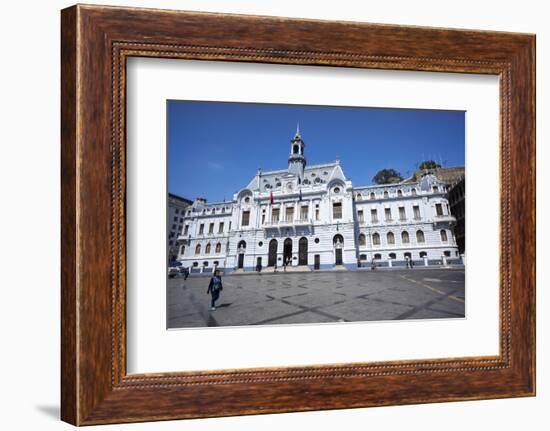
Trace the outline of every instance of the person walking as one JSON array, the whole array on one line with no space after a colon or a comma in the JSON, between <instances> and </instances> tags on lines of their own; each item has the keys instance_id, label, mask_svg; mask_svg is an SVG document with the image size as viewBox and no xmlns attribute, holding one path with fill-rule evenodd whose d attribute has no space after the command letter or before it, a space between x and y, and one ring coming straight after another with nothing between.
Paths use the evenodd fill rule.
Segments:
<instances>
[{"instance_id":1,"label":"person walking","mask_svg":"<svg viewBox=\"0 0 550 431\"><path fill-rule=\"evenodd\" d=\"M207 294L211 293L211 306L210 311L216 311L215 301L219 299L220 293L223 289L222 280L220 275L219 270L215 270L214 274L211 279L207 290Z\"/></svg>"}]
</instances>

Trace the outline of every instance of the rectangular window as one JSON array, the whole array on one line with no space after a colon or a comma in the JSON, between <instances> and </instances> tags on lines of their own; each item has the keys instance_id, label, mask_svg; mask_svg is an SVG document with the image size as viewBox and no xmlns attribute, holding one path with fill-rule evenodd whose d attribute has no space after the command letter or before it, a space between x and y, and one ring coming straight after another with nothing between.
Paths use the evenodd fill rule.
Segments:
<instances>
[{"instance_id":1,"label":"rectangular window","mask_svg":"<svg viewBox=\"0 0 550 431\"><path fill-rule=\"evenodd\" d=\"M261 222L263 224L265 224L265 217L266 219L265 209L262 213L262 217Z\"/></svg>"},{"instance_id":2,"label":"rectangular window","mask_svg":"<svg viewBox=\"0 0 550 431\"><path fill-rule=\"evenodd\" d=\"M280 209L278 208L273 208L272 211L272 222L274 223L278 223L279 221Z\"/></svg>"},{"instance_id":3,"label":"rectangular window","mask_svg":"<svg viewBox=\"0 0 550 431\"><path fill-rule=\"evenodd\" d=\"M293 221L294 211L294 207L286 207L285 212L286 216L285 220L287 221L285 222L291 222Z\"/></svg>"},{"instance_id":4,"label":"rectangular window","mask_svg":"<svg viewBox=\"0 0 550 431\"><path fill-rule=\"evenodd\" d=\"M319 221L320 219L320 210L317 208L315 211L315 217L316 221Z\"/></svg>"},{"instance_id":5,"label":"rectangular window","mask_svg":"<svg viewBox=\"0 0 550 431\"><path fill-rule=\"evenodd\" d=\"M416 220L420 220L420 211L419 206L413 206L414 219Z\"/></svg>"},{"instance_id":6,"label":"rectangular window","mask_svg":"<svg viewBox=\"0 0 550 431\"><path fill-rule=\"evenodd\" d=\"M363 210L359 210L358 213L358 219L360 223L363 223L364 221L364 215Z\"/></svg>"},{"instance_id":7,"label":"rectangular window","mask_svg":"<svg viewBox=\"0 0 550 431\"><path fill-rule=\"evenodd\" d=\"M184 235L188 235L189 227L189 225L185 225L184 231Z\"/></svg>"},{"instance_id":8,"label":"rectangular window","mask_svg":"<svg viewBox=\"0 0 550 431\"><path fill-rule=\"evenodd\" d=\"M224 231L224 222L220 222L219 227L218 233L223 233Z\"/></svg>"},{"instance_id":9,"label":"rectangular window","mask_svg":"<svg viewBox=\"0 0 550 431\"><path fill-rule=\"evenodd\" d=\"M371 209L371 222L373 223L377 223L378 221L377 213L377 209Z\"/></svg>"},{"instance_id":10,"label":"rectangular window","mask_svg":"<svg viewBox=\"0 0 550 431\"><path fill-rule=\"evenodd\" d=\"M209 234L213 234L214 230L214 223L210 223L209 228Z\"/></svg>"},{"instance_id":11,"label":"rectangular window","mask_svg":"<svg viewBox=\"0 0 550 431\"><path fill-rule=\"evenodd\" d=\"M249 224L250 215L250 211L243 211L242 214L242 226L248 226Z\"/></svg>"},{"instance_id":12,"label":"rectangular window","mask_svg":"<svg viewBox=\"0 0 550 431\"><path fill-rule=\"evenodd\" d=\"M174 220L172 221L177 222L178 221L178 217L174 217Z\"/></svg>"},{"instance_id":13,"label":"rectangular window","mask_svg":"<svg viewBox=\"0 0 550 431\"><path fill-rule=\"evenodd\" d=\"M436 212L437 216L441 216L443 215L443 211L442 206L439 202L437 205L436 203Z\"/></svg>"},{"instance_id":14,"label":"rectangular window","mask_svg":"<svg viewBox=\"0 0 550 431\"><path fill-rule=\"evenodd\" d=\"M199 231L199 235L202 235L204 232L204 224L200 224Z\"/></svg>"},{"instance_id":15,"label":"rectangular window","mask_svg":"<svg viewBox=\"0 0 550 431\"><path fill-rule=\"evenodd\" d=\"M401 221L405 221L406 219L405 207L399 207L399 220Z\"/></svg>"},{"instance_id":16,"label":"rectangular window","mask_svg":"<svg viewBox=\"0 0 550 431\"><path fill-rule=\"evenodd\" d=\"M175 214L179 214L179 209L175 209Z\"/></svg>"},{"instance_id":17,"label":"rectangular window","mask_svg":"<svg viewBox=\"0 0 550 431\"><path fill-rule=\"evenodd\" d=\"M333 218L336 219L341 219L342 217L342 204L340 203L334 203L333 206Z\"/></svg>"},{"instance_id":18,"label":"rectangular window","mask_svg":"<svg viewBox=\"0 0 550 431\"><path fill-rule=\"evenodd\" d=\"M385 220L388 221L392 221L391 210L391 208L385 208Z\"/></svg>"},{"instance_id":19,"label":"rectangular window","mask_svg":"<svg viewBox=\"0 0 550 431\"><path fill-rule=\"evenodd\" d=\"M306 221L308 218L308 210L309 210L308 206L303 206L301 207L300 218L302 221Z\"/></svg>"}]
</instances>

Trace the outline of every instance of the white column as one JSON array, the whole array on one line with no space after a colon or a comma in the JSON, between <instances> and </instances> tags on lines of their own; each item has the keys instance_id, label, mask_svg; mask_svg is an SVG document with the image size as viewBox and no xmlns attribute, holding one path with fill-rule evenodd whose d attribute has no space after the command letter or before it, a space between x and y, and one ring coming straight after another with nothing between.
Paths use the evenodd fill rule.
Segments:
<instances>
[{"instance_id":1,"label":"white column","mask_svg":"<svg viewBox=\"0 0 550 431\"><path fill-rule=\"evenodd\" d=\"M424 266L428 266L428 257L426 256L424 256Z\"/></svg>"}]
</instances>

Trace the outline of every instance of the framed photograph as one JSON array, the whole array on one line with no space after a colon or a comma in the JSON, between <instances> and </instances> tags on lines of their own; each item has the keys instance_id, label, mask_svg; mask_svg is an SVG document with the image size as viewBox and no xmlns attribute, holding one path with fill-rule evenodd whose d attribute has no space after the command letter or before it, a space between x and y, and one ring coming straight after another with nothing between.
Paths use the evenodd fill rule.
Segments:
<instances>
[{"instance_id":1,"label":"framed photograph","mask_svg":"<svg viewBox=\"0 0 550 431\"><path fill-rule=\"evenodd\" d=\"M535 39L534 35L82 5L62 10L62 400L61 419L76 425L83 425L528 396L535 395Z\"/></svg>"}]
</instances>

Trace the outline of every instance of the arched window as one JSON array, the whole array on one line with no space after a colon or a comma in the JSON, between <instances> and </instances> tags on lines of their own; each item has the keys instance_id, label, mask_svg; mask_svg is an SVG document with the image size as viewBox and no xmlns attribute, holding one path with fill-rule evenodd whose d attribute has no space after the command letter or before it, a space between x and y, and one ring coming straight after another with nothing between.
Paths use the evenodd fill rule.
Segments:
<instances>
[{"instance_id":1,"label":"arched window","mask_svg":"<svg viewBox=\"0 0 550 431\"><path fill-rule=\"evenodd\" d=\"M220 253L221 251L221 243L218 242L216 245L215 249L215 253Z\"/></svg>"},{"instance_id":2,"label":"arched window","mask_svg":"<svg viewBox=\"0 0 550 431\"><path fill-rule=\"evenodd\" d=\"M361 246L365 246L366 244L366 238L364 234L362 232L359 236L359 245Z\"/></svg>"},{"instance_id":3,"label":"arched window","mask_svg":"<svg viewBox=\"0 0 550 431\"><path fill-rule=\"evenodd\" d=\"M423 243L425 242L425 238L424 234L422 230L418 230L416 233L416 238L418 243Z\"/></svg>"},{"instance_id":4,"label":"arched window","mask_svg":"<svg viewBox=\"0 0 550 431\"><path fill-rule=\"evenodd\" d=\"M384 198L388 198L389 196L388 192L386 191L385 190L383 194Z\"/></svg>"},{"instance_id":5,"label":"arched window","mask_svg":"<svg viewBox=\"0 0 550 431\"><path fill-rule=\"evenodd\" d=\"M343 246L344 242L344 239L342 235L338 234L336 234L333 238L333 244L336 245L338 244Z\"/></svg>"},{"instance_id":6,"label":"arched window","mask_svg":"<svg viewBox=\"0 0 550 431\"><path fill-rule=\"evenodd\" d=\"M398 190L397 192L397 196L400 197L404 196L403 195L402 190Z\"/></svg>"},{"instance_id":7,"label":"arched window","mask_svg":"<svg viewBox=\"0 0 550 431\"><path fill-rule=\"evenodd\" d=\"M396 254L394 253L389 253L389 258L392 259L396 259Z\"/></svg>"},{"instance_id":8,"label":"arched window","mask_svg":"<svg viewBox=\"0 0 550 431\"><path fill-rule=\"evenodd\" d=\"M199 244L198 243L195 249L195 253L196 255L200 254L201 250L201 245Z\"/></svg>"},{"instance_id":9,"label":"arched window","mask_svg":"<svg viewBox=\"0 0 550 431\"><path fill-rule=\"evenodd\" d=\"M437 186L433 186L433 191L434 193L438 193L439 191L438 187Z\"/></svg>"},{"instance_id":10,"label":"arched window","mask_svg":"<svg viewBox=\"0 0 550 431\"><path fill-rule=\"evenodd\" d=\"M414 196L418 195L417 194L416 188L413 188L411 191L411 195Z\"/></svg>"},{"instance_id":11,"label":"arched window","mask_svg":"<svg viewBox=\"0 0 550 431\"><path fill-rule=\"evenodd\" d=\"M427 257L427 252L423 251L422 250L419 254L420 257L422 258Z\"/></svg>"},{"instance_id":12,"label":"arched window","mask_svg":"<svg viewBox=\"0 0 550 431\"><path fill-rule=\"evenodd\" d=\"M440 231L441 241L443 242L447 242L448 240L448 238L446 230L442 230Z\"/></svg>"},{"instance_id":13,"label":"arched window","mask_svg":"<svg viewBox=\"0 0 550 431\"><path fill-rule=\"evenodd\" d=\"M211 250L211 245L212 244L208 243L205 248L205 254L210 254Z\"/></svg>"},{"instance_id":14,"label":"arched window","mask_svg":"<svg viewBox=\"0 0 550 431\"><path fill-rule=\"evenodd\" d=\"M387 235L387 243L390 244L395 244L395 240L394 235L392 232L388 232Z\"/></svg>"},{"instance_id":15,"label":"arched window","mask_svg":"<svg viewBox=\"0 0 550 431\"><path fill-rule=\"evenodd\" d=\"M374 233L372 237L373 245L380 245L380 235L378 233Z\"/></svg>"},{"instance_id":16,"label":"arched window","mask_svg":"<svg viewBox=\"0 0 550 431\"><path fill-rule=\"evenodd\" d=\"M180 255L181 255L183 256L185 252L185 247L183 244L180 249Z\"/></svg>"},{"instance_id":17,"label":"arched window","mask_svg":"<svg viewBox=\"0 0 550 431\"><path fill-rule=\"evenodd\" d=\"M401 234L401 240L403 244L405 244L409 243L409 235L407 231L403 231Z\"/></svg>"},{"instance_id":18,"label":"arched window","mask_svg":"<svg viewBox=\"0 0 550 431\"><path fill-rule=\"evenodd\" d=\"M381 259L381 254L378 253L374 255L374 259L379 260Z\"/></svg>"},{"instance_id":19,"label":"arched window","mask_svg":"<svg viewBox=\"0 0 550 431\"><path fill-rule=\"evenodd\" d=\"M367 260L367 255L365 254L360 254L359 259L362 260Z\"/></svg>"},{"instance_id":20,"label":"arched window","mask_svg":"<svg viewBox=\"0 0 550 431\"><path fill-rule=\"evenodd\" d=\"M370 199L374 200L375 198L375 194L376 193L372 192L370 194Z\"/></svg>"},{"instance_id":21,"label":"arched window","mask_svg":"<svg viewBox=\"0 0 550 431\"><path fill-rule=\"evenodd\" d=\"M359 201L363 200L362 199L362 195L360 193L356 195L356 199Z\"/></svg>"}]
</instances>

